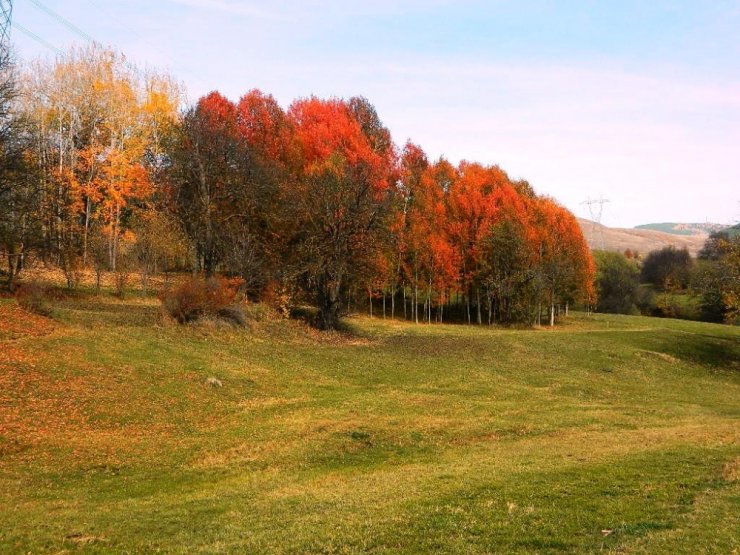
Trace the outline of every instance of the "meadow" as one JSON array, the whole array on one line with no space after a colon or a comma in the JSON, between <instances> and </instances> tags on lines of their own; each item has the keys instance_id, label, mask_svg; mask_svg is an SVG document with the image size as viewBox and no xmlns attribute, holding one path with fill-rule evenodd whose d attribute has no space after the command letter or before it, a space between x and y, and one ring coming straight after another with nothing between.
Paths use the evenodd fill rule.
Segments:
<instances>
[{"instance_id":1,"label":"meadow","mask_svg":"<svg viewBox=\"0 0 740 555\"><path fill-rule=\"evenodd\" d=\"M555 329L512 329L457 325L422 325L358 316L347 319L345 332L318 332L297 321L277 320L256 310L246 329L213 322L181 326L164 319L157 299L78 293L53 300L53 319L24 312L12 298L0 301L0 553L734 553L740 544L740 328L644 317L573 314Z\"/></svg>"}]
</instances>

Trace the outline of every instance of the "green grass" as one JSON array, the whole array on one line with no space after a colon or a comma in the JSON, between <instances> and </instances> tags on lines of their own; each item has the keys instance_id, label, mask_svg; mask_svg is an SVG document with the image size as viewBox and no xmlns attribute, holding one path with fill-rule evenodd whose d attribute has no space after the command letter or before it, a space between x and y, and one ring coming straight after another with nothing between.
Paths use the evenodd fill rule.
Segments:
<instances>
[{"instance_id":1,"label":"green grass","mask_svg":"<svg viewBox=\"0 0 740 555\"><path fill-rule=\"evenodd\" d=\"M55 323L20 315L10 300L0 301L0 317L14 322L0 339L0 553L150 553L729 553L740 548L740 328L644 317L574 315L555 331L494 329L451 325L418 325L363 318L349 319L350 333L322 335L294 322L258 322L246 330L213 325L177 326L164 321L155 300L82 297L54 302ZM205 384L211 376L224 382L220 388Z\"/></svg>"}]
</instances>

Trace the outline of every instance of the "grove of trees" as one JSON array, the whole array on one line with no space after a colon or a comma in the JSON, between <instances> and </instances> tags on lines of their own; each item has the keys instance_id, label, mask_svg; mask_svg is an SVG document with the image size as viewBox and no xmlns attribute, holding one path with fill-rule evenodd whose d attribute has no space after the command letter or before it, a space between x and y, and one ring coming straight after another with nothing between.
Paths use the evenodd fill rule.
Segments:
<instances>
[{"instance_id":1,"label":"grove of trees","mask_svg":"<svg viewBox=\"0 0 740 555\"><path fill-rule=\"evenodd\" d=\"M3 68L0 186L0 245L9 287L30 260L62 268L72 288L83 268L122 273L137 269L145 288L149 274L176 269L241 278L245 295L254 300L290 299L293 304L310 302L317 308L316 325L323 329L337 328L341 314L360 303L385 315L429 322L455 319L477 324L554 322L559 307L572 303L595 304L595 265L574 215L551 199L537 195L526 181L513 180L499 167L464 161L455 166L443 158L431 161L419 146L409 142L399 149L371 103L366 98L301 98L284 110L273 97L253 89L234 102L215 91L186 107L180 86L170 76L138 70L120 54L91 45L17 72L9 65Z\"/></svg>"}]
</instances>

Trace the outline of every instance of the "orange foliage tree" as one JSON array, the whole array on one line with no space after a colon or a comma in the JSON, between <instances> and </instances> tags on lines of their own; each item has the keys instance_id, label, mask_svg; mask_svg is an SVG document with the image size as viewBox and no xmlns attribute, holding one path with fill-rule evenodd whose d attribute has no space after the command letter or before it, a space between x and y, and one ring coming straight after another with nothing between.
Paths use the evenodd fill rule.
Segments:
<instances>
[{"instance_id":1,"label":"orange foliage tree","mask_svg":"<svg viewBox=\"0 0 740 555\"><path fill-rule=\"evenodd\" d=\"M322 100L313 97L294 102L288 113L294 126L300 158L299 176L295 190L289 201L291 211L300 223L294 241L299 253L297 260L303 274L303 280L314 293L318 307L317 326L322 329L337 328L342 295L349 284L358 277L358 270L370 266L382 242L391 205L394 158L392 143L382 146L372 133L378 130L367 121L361 121L348 103L336 99Z\"/></svg>"}]
</instances>

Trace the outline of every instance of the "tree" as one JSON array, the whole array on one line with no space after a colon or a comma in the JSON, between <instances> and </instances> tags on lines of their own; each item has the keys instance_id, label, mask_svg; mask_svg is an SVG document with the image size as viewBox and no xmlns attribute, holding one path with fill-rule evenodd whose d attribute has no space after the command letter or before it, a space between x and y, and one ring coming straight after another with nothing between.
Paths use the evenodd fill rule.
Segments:
<instances>
[{"instance_id":1,"label":"tree","mask_svg":"<svg viewBox=\"0 0 740 555\"><path fill-rule=\"evenodd\" d=\"M173 151L170 178L171 201L174 210L195 247L198 266L208 277L212 276L225 254L225 247L229 242L228 222L235 215L243 178L243 167L245 152L237 129L236 106L218 92L212 92L199 100L196 106L185 112L180 129L179 139Z\"/></svg>"},{"instance_id":2,"label":"tree","mask_svg":"<svg viewBox=\"0 0 740 555\"><path fill-rule=\"evenodd\" d=\"M461 260L460 275L461 288L465 298L466 320L471 324L471 305L474 298L478 325L482 323L481 298L480 284L477 277L481 269L480 255L482 243L497 215L496 190L510 182L505 173L496 166L489 167L462 161L457 170L457 175L449 190L447 199L448 207L448 217L447 226L450 239Z\"/></svg>"},{"instance_id":3,"label":"tree","mask_svg":"<svg viewBox=\"0 0 740 555\"><path fill-rule=\"evenodd\" d=\"M286 211L286 197L294 193L298 160L298 155L293 126L287 115L272 96L255 89L250 91L242 97L237 105L237 132L244 143L243 176L240 194L236 200L238 215L229 221L231 239L225 254L225 261L229 270L239 275L245 281L247 292L256 298L262 298L266 292L292 280L288 266L282 262L290 257L288 242L295 232L293 215Z\"/></svg>"},{"instance_id":4,"label":"tree","mask_svg":"<svg viewBox=\"0 0 740 555\"><path fill-rule=\"evenodd\" d=\"M495 223L490 227L483 241L481 256L481 267L479 278L486 291L489 324L498 320L506 322L527 321L531 313L531 308L536 291L535 284L534 253L527 204L518 197L511 197L509 203L503 205Z\"/></svg>"},{"instance_id":5,"label":"tree","mask_svg":"<svg viewBox=\"0 0 740 555\"><path fill-rule=\"evenodd\" d=\"M731 323L736 321L740 316L740 235L731 235L727 233L719 232L711 235L700 252L700 261L698 286L702 293L701 304L702 318L709 321Z\"/></svg>"},{"instance_id":6,"label":"tree","mask_svg":"<svg viewBox=\"0 0 740 555\"><path fill-rule=\"evenodd\" d=\"M594 281L595 275L595 265L578 223L573 214L549 198L539 198L535 204L539 249L538 266L539 279L543 287L542 293L549 306L549 324L554 327L556 304L562 302L567 303L572 300L581 300L591 305L595 299ZM541 311L538 307L537 314L538 320Z\"/></svg>"},{"instance_id":7,"label":"tree","mask_svg":"<svg viewBox=\"0 0 740 555\"><path fill-rule=\"evenodd\" d=\"M89 232L95 223L107 240L110 267L115 269L120 239L128 231L127 222L133 207L150 199L154 192L153 177L165 163L164 138L174 125L179 98L179 89L165 76L142 74L119 53L94 44L73 49L50 62L39 62L30 66L23 78L23 112L32 129L34 159L37 164L37 180L43 199L38 207L44 230L43 255L69 272L87 263Z\"/></svg>"},{"instance_id":8,"label":"tree","mask_svg":"<svg viewBox=\"0 0 740 555\"><path fill-rule=\"evenodd\" d=\"M5 49L0 54L0 250L7 261L7 287L13 290L17 276L22 270L31 250L39 244L42 229L38 211L41 197L37 182L33 157L31 137L28 132L28 126L18 109L15 67Z\"/></svg>"},{"instance_id":9,"label":"tree","mask_svg":"<svg viewBox=\"0 0 740 555\"><path fill-rule=\"evenodd\" d=\"M339 100L320 100L313 97L293 102L288 113L294 126L301 159L300 173L296 193L290 197L290 209L300 222L292 243L296 246L299 266L304 270L303 283L315 296L319 310L316 323L321 330L338 328L342 295L356 275L355 270L364 266L378 251L390 210L394 160L392 148L379 149L347 103Z\"/></svg>"},{"instance_id":10,"label":"tree","mask_svg":"<svg viewBox=\"0 0 740 555\"><path fill-rule=\"evenodd\" d=\"M173 220L166 212L150 209L148 210L139 210L132 216L131 227L134 241L130 249L131 262L137 267L141 278L142 294L147 295L149 276L163 270L166 274L174 269L186 267L191 255L189 243L178 222Z\"/></svg>"},{"instance_id":11,"label":"tree","mask_svg":"<svg viewBox=\"0 0 740 555\"><path fill-rule=\"evenodd\" d=\"M639 300L640 273L638 267L626 256L619 253L603 251L596 251L594 255L597 271L596 284L598 295L597 311L601 312L623 314L633 314L638 312L637 307Z\"/></svg>"},{"instance_id":12,"label":"tree","mask_svg":"<svg viewBox=\"0 0 740 555\"><path fill-rule=\"evenodd\" d=\"M643 261L641 273L641 279L643 283L650 283L660 290L682 289L688 287L693 261L687 249L677 249L673 246L667 246L662 249L650 252Z\"/></svg>"}]
</instances>

